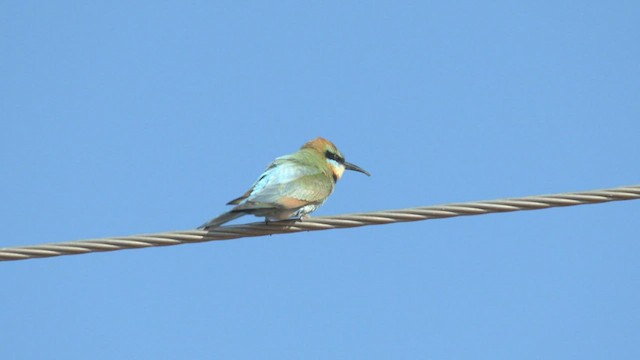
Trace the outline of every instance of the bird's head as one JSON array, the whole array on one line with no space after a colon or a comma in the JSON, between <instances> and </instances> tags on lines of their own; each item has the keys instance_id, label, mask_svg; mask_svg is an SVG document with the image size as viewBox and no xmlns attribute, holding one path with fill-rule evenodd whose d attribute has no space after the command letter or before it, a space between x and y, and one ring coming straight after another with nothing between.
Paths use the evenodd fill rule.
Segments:
<instances>
[{"instance_id":1,"label":"bird's head","mask_svg":"<svg viewBox=\"0 0 640 360\"><path fill-rule=\"evenodd\" d=\"M370 176L370 173L363 169L351 163L345 161L344 157L333 143L321 137L315 139L308 142L302 146L302 149L310 149L318 152L324 159L333 173L333 176L336 181L341 178L345 170L351 170L360 172Z\"/></svg>"}]
</instances>

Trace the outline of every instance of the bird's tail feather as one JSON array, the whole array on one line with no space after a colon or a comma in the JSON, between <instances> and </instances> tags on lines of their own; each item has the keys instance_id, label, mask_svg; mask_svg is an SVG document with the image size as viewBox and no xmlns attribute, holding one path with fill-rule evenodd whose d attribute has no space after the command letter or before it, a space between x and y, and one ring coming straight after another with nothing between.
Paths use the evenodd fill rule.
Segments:
<instances>
[{"instance_id":1,"label":"bird's tail feather","mask_svg":"<svg viewBox=\"0 0 640 360\"><path fill-rule=\"evenodd\" d=\"M242 216L247 214L245 212L237 211L229 211L221 215L198 227L198 229L207 230L215 228L225 223Z\"/></svg>"}]
</instances>

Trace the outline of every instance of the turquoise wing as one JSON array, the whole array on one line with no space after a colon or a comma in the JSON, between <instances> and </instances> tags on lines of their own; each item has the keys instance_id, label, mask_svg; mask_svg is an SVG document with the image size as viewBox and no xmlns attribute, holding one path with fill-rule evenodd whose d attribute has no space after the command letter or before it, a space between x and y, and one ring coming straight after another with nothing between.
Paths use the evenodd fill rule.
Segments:
<instances>
[{"instance_id":1,"label":"turquoise wing","mask_svg":"<svg viewBox=\"0 0 640 360\"><path fill-rule=\"evenodd\" d=\"M248 192L248 196L239 203L238 209L265 208L269 207L284 208L295 208L314 203L322 203L333 192L334 184L332 176L324 172L322 168L303 163L290 156L285 156L275 160L260 177Z\"/></svg>"}]
</instances>

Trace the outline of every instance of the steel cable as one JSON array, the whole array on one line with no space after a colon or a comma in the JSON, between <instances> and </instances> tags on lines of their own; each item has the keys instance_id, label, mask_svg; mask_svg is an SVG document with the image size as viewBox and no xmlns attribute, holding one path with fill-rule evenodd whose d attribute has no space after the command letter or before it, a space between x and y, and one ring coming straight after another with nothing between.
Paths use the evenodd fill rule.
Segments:
<instances>
[{"instance_id":1,"label":"steel cable","mask_svg":"<svg viewBox=\"0 0 640 360\"><path fill-rule=\"evenodd\" d=\"M38 245L0 248L0 261L18 260L119 250L202 242L217 240L226 240L267 235L354 227L414 221L527 210L532 210L636 199L640 199L640 185L636 185L591 191L562 193L557 194L449 204L402 209L310 218L303 220L288 220L267 223L259 222L244 225L222 226L209 231L190 230L95 239L43 244Z\"/></svg>"}]
</instances>

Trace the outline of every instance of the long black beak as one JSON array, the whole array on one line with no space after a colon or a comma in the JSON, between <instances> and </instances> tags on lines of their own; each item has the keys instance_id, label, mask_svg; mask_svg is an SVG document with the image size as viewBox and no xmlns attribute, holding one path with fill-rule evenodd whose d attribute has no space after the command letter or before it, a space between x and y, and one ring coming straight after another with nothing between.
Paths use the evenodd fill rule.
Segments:
<instances>
[{"instance_id":1,"label":"long black beak","mask_svg":"<svg viewBox=\"0 0 640 360\"><path fill-rule=\"evenodd\" d=\"M367 175L367 176L371 176L371 174L365 170L359 167L358 166L348 162L344 162L345 169L360 172Z\"/></svg>"}]
</instances>

